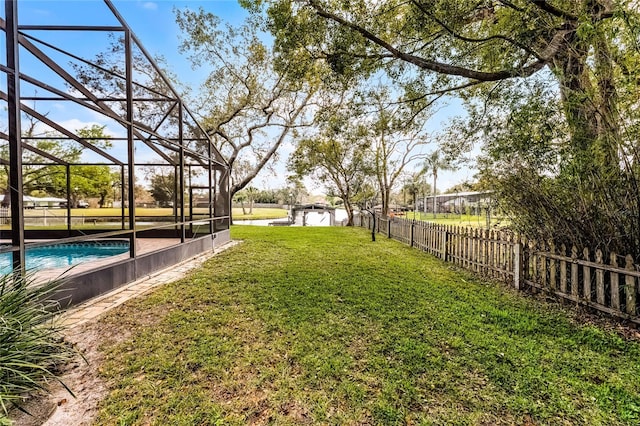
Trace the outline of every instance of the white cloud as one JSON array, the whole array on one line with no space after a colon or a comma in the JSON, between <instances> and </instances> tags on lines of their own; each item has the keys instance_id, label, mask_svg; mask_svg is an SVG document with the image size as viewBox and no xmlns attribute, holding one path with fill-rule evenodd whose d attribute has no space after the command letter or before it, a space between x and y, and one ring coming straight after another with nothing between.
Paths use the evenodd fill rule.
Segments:
<instances>
[{"instance_id":1,"label":"white cloud","mask_svg":"<svg viewBox=\"0 0 640 426\"><path fill-rule=\"evenodd\" d=\"M57 124L70 131L76 133L80 129L97 125L101 125L97 122L91 121L82 121L76 118L73 118L68 120L60 121ZM107 128L104 132L106 135L113 136L113 133Z\"/></svg>"},{"instance_id":2,"label":"white cloud","mask_svg":"<svg viewBox=\"0 0 640 426\"><path fill-rule=\"evenodd\" d=\"M157 10L158 8L158 7L157 3L153 2L144 2L142 5L143 8L149 10Z\"/></svg>"}]
</instances>

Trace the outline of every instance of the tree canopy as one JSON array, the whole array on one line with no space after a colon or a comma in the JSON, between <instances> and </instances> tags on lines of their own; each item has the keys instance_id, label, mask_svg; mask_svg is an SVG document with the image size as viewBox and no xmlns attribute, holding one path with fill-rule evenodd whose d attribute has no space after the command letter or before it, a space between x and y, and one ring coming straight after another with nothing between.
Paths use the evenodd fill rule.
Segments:
<instances>
[{"instance_id":1,"label":"tree canopy","mask_svg":"<svg viewBox=\"0 0 640 426\"><path fill-rule=\"evenodd\" d=\"M368 145L363 137L364 131L362 126L349 126L348 117L336 114L326 121L322 132L315 137L303 139L299 142L289 161L289 168L299 176L312 176L325 186L328 196L335 196L341 199L347 213L347 226L353 226L353 217L354 205L360 201L363 196L369 195L367 189L367 179L371 174L371 154Z\"/></svg>"},{"instance_id":2,"label":"tree canopy","mask_svg":"<svg viewBox=\"0 0 640 426\"><path fill-rule=\"evenodd\" d=\"M82 145L55 132L49 131L39 134L36 129L36 121L28 121L29 125L23 136L26 149L23 152L23 183L25 195L52 196L66 198L74 205L83 197L94 197L99 199L99 205L103 206L108 195L111 194L114 177L112 170L107 165L82 165L82 155L86 148ZM93 125L76 130L78 137L89 141L93 145L99 148L107 148L111 146L108 135L104 133L105 126ZM6 185L8 173L8 163L4 163L1 169L0 180ZM8 158L8 147L4 144L0 152L0 157ZM72 191L67 194L67 172L69 172L69 185ZM70 164L68 171L63 162ZM57 163L51 159L58 159ZM41 154L46 153L46 157Z\"/></svg>"},{"instance_id":3,"label":"tree canopy","mask_svg":"<svg viewBox=\"0 0 640 426\"><path fill-rule=\"evenodd\" d=\"M198 114L206 130L232 169L231 196L249 185L259 172L268 167L277 156L280 148L298 128L305 126L310 120L307 113L316 89L311 79L295 81L286 79L275 69L272 50L261 38L258 27L252 20L237 27L226 25L216 16L203 10L195 11L186 9L176 11L177 22L183 33L182 49L189 54L194 65L209 70L209 74L196 101Z\"/></svg>"},{"instance_id":4,"label":"tree canopy","mask_svg":"<svg viewBox=\"0 0 640 426\"><path fill-rule=\"evenodd\" d=\"M280 56L304 57L309 64L321 62L351 81L363 81L381 73L403 88L403 101L416 111L445 94L460 96L468 106L469 118L461 129L466 137L484 143L483 180L495 186L516 228L537 238L591 246L640 256L640 196L638 190L638 83L640 79L640 44L638 35L640 16L632 1L594 0L457 0L366 1L362 0L277 0L268 2L246 0L249 9L265 8Z\"/></svg>"}]
</instances>

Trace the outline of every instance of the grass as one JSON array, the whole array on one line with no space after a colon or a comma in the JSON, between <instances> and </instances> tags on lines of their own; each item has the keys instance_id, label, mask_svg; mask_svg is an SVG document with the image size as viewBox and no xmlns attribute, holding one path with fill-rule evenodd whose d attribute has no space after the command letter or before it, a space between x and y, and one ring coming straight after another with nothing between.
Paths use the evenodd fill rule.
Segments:
<instances>
[{"instance_id":1,"label":"grass","mask_svg":"<svg viewBox=\"0 0 640 426\"><path fill-rule=\"evenodd\" d=\"M71 209L71 215L75 218L86 217L86 223L79 223L73 222L73 229L121 229L120 221L122 209L109 208L88 208L86 209ZM39 217L43 218L40 225L29 224L25 227L30 230L45 229L68 229L63 220L66 216L66 209L25 209L25 217L30 218ZM252 214L243 214L242 208L232 208L233 220L255 220L278 219L287 217L288 213L287 209L273 208L254 208ZM173 208L136 208L136 216L149 223L153 218L173 217ZM201 208L194 208L194 214L206 214L208 210ZM10 229L10 224L3 224L0 228L5 230ZM138 228L144 229L152 225L138 225ZM44 217L46 213L48 223L44 226ZM100 221L100 219L109 221L107 223ZM128 214L128 209L125 209L125 214ZM98 219L95 224L93 218Z\"/></svg>"},{"instance_id":2,"label":"grass","mask_svg":"<svg viewBox=\"0 0 640 426\"><path fill-rule=\"evenodd\" d=\"M243 214L242 208L233 208L232 211L233 216L233 220L260 220L273 219L286 218L288 214L288 210L284 209L276 208L254 208L252 214L248 214L249 210L250 209L246 208L247 215Z\"/></svg>"},{"instance_id":3,"label":"grass","mask_svg":"<svg viewBox=\"0 0 640 426\"><path fill-rule=\"evenodd\" d=\"M248 214L249 209L246 208L247 214L243 214L242 208L232 208L232 215L240 220L245 219L274 219L286 217L288 212L286 209L274 208L254 208L252 214ZM121 208L82 208L84 209L73 208L71 211L71 217L113 217L119 219L122 213ZM42 217L46 214L47 218L53 218L58 217L63 218L67 216L67 209L24 209L25 217ZM143 217L165 217L174 215L173 208L136 208L136 216ZM209 209L203 208L194 208L194 213L201 214L207 213ZM125 215L128 215L128 209L125 209Z\"/></svg>"},{"instance_id":4,"label":"grass","mask_svg":"<svg viewBox=\"0 0 640 426\"><path fill-rule=\"evenodd\" d=\"M107 341L102 347L106 360L99 368L111 388L96 419L98 424L192 425L301 424L365 425L496 424L553 424L634 425L640 423L640 345L591 325L577 325L561 307L526 298L499 285L480 280L392 240L380 239L374 243L363 229L348 228L233 227L232 236L245 242L215 257L185 279L162 287L147 297L127 303L103 320L102 327L127 336L123 342Z\"/></svg>"},{"instance_id":5,"label":"grass","mask_svg":"<svg viewBox=\"0 0 640 426\"><path fill-rule=\"evenodd\" d=\"M486 227L487 223L486 216L444 213L438 213L434 219L433 213L416 212L410 211L405 214L404 218L426 221L446 225L482 227ZM491 226L505 226L508 224L506 219L499 217L491 216Z\"/></svg>"}]
</instances>

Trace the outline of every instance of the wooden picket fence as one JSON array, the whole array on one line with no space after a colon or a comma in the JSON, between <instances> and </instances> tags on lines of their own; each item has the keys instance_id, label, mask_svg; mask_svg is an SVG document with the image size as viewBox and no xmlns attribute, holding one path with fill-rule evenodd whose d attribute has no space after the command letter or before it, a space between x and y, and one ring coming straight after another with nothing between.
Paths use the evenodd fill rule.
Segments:
<instances>
[{"instance_id":1,"label":"wooden picket fence","mask_svg":"<svg viewBox=\"0 0 640 426\"><path fill-rule=\"evenodd\" d=\"M375 231L431 254L441 259L472 271L480 275L507 282L517 289L536 289L635 323L640 325L640 270L630 255L622 256L612 253L606 260L600 250L595 250L561 247L527 240L507 231L480 229L460 226L440 225L427 222L395 218L373 217L367 213L354 216L354 225L371 229L375 225Z\"/></svg>"}]
</instances>

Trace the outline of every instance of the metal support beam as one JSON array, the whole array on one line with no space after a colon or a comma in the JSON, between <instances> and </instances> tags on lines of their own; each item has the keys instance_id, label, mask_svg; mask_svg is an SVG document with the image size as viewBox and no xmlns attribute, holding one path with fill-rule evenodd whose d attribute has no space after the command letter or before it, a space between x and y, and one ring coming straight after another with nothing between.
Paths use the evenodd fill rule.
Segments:
<instances>
[{"instance_id":1,"label":"metal support beam","mask_svg":"<svg viewBox=\"0 0 640 426\"><path fill-rule=\"evenodd\" d=\"M72 87L77 90L97 105L106 116L113 118L118 117L114 110L103 102L99 101L97 97L86 87L38 48L27 40L25 37L21 37L20 42L22 46L49 68L61 77ZM131 69L127 69L125 73L126 77L126 104L133 103L133 81L132 64L129 65ZM132 39L131 30L125 31L125 63L128 59L132 63ZM134 116L127 113L125 125L128 129L130 125L135 135L142 140L146 139L138 133L132 125ZM169 157L152 144L147 143L148 146L167 161L171 161ZM67 134L59 128L51 126L65 134ZM38 119L45 121L40 115ZM24 106L23 108L31 114Z\"/></svg>"},{"instance_id":2,"label":"metal support beam","mask_svg":"<svg viewBox=\"0 0 640 426\"><path fill-rule=\"evenodd\" d=\"M67 220L67 231L69 232L69 236L71 236L72 223L71 212L71 178L70 165L67 163L65 168L66 174L66 190L67 206L66 210Z\"/></svg>"},{"instance_id":3,"label":"metal support beam","mask_svg":"<svg viewBox=\"0 0 640 426\"><path fill-rule=\"evenodd\" d=\"M208 152L209 160L207 174L208 172L208 208L209 228L209 232L214 234L215 230L215 222L212 220L214 216L213 200L214 200L213 196L215 185L213 179L215 179L214 174L212 161L210 159L211 151L211 147L209 143L208 148Z\"/></svg>"},{"instance_id":4,"label":"metal support beam","mask_svg":"<svg viewBox=\"0 0 640 426\"><path fill-rule=\"evenodd\" d=\"M11 208L11 236L13 248L18 250L13 251L12 264L15 271L20 275L25 275L24 226L22 162L21 123L19 65L18 18L17 3L13 1L5 1L6 31L6 63L11 71L7 73L7 104L9 147L9 188Z\"/></svg>"},{"instance_id":5,"label":"metal support beam","mask_svg":"<svg viewBox=\"0 0 640 426\"><path fill-rule=\"evenodd\" d=\"M121 31L125 29L121 26L88 26L66 25L21 25L18 30L26 30L49 31L105 31L110 32Z\"/></svg>"},{"instance_id":6,"label":"metal support beam","mask_svg":"<svg viewBox=\"0 0 640 426\"><path fill-rule=\"evenodd\" d=\"M173 205L173 212L174 222L179 223L179 185L178 181L179 177L179 165L174 165L173 168L173 201L172 199Z\"/></svg>"},{"instance_id":7,"label":"metal support beam","mask_svg":"<svg viewBox=\"0 0 640 426\"><path fill-rule=\"evenodd\" d=\"M51 127L62 134L66 137L75 141L87 148L93 151L116 164L122 164L119 160L102 150L96 147L48 118L44 115L39 113L33 109L22 104L21 109L25 112L43 123ZM0 98L9 101L10 94L0 91Z\"/></svg>"},{"instance_id":8,"label":"metal support beam","mask_svg":"<svg viewBox=\"0 0 640 426\"><path fill-rule=\"evenodd\" d=\"M180 211L181 233L180 232L181 243L184 243L186 236L185 215L184 202L185 184L184 180L185 166L185 157L183 135L183 105L180 101L178 108L178 128L180 149L179 150L179 173L174 176L175 180L179 180L178 188L179 190L179 196L177 197L179 200Z\"/></svg>"},{"instance_id":9,"label":"metal support beam","mask_svg":"<svg viewBox=\"0 0 640 426\"><path fill-rule=\"evenodd\" d=\"M124 204L125 196L125 169L124 164L122 167L121 165L120 182L120 193L121 215L121 229L125 231L125 202Z\"/></svg>"},{"instance_id":10,"label":"metal support beam","mask_svg":"<svg viewBox=\"0 0 640 426\"><path fill-rule=\"evenodd\" d=\"M136 258L136 232L135 209L135 160L133 114L133 90L132 83L133 75L132 52L132 42L131 33L128 29L125 33L125 58L126 80L126 100L127 141L128 147L128 174L127 176L129 220L129 228L132 232L130 235L130 258Z\"/></svg>"}]
</instances>

